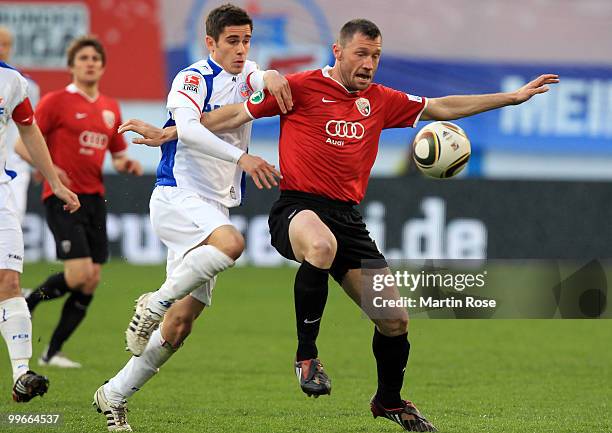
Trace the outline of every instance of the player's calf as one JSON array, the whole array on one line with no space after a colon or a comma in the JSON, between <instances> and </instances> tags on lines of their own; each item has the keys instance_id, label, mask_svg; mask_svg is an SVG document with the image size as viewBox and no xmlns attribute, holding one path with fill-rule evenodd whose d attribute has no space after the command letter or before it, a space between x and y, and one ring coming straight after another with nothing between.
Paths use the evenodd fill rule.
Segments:
<instances>
[{"instance_id":1,"label":"player's calf","mask_svg":"<svg viewBox=\"0 0 612 433\"><path fill-rule=\"evenodd\" d=\"M180 347L186 338L190 335L194 321L199 317L205 306L206 305L191 296L187 296L174 304L168 311L164 319L163 326L163 339L175 349Z\"/></svg>"},{"instance_id":2,"label":"player's calf","mask_svg":"<svg viewBox=\"0 0 612 433\"><path fill-rule=\"evenodd\" d=\"M379 330L381 334L390 337L398 336L408 333L408 328L409 322L407 313L401 317L392 318L388 319L377 319L373 321Z\"/></svg>"}]
</instances>

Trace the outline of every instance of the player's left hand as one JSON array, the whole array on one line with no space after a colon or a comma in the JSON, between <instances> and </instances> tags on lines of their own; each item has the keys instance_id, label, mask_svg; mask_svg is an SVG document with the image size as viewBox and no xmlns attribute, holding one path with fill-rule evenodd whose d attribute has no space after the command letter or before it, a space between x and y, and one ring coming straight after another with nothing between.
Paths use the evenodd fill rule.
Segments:
<instances>
[{"instance_id":1,"label":"player's left hand","mask_svg":"<svg viewBox=\"0 0 612 433\"><path fill-rule=\"evenodd\" d=\"M136 138L132 139L132 143L137 144L143 144L152 147L158 147L173 137L166 137L166 129L158 128L139 119L129 119L129 120L120 125L118 129L118 133L134 132L141 135L143 138Z\"/></svg>"},{"instance_id":2,"label":"player's left hand","mask_svg":"<svg viewBox=\"0 0 612 433\"><path fill-rule=\"evenodd\" d=\"M526 84L515 92L515 104L520 104L528 100L535 95L547 92L551 88L549 88L548 84L552 84L559 83L559 76L555 74L543 74L538 77L532 81Z\"/></svg>"},{"instance_id":3,"label":"player's left hand","mask_svg":"<svg viewBox=\"0 0 612 433\"><path fill-rule=\"evenodd\" d=\"M264 79L265 86L269 93L275 97L277 101L282 113L285 114L293 109L293 103L290 85L286 78L275 70L270 70L265 72Z\"/></svg>"}]
</instances>

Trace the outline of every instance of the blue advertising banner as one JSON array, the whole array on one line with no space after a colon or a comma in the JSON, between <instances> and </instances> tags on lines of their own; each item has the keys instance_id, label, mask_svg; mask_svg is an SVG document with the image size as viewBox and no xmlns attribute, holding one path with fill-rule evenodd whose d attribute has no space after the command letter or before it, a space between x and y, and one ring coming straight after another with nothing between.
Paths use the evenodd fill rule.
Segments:
<instances>
[{"instance_id":1,"label":"blue advertising banner","mask_svg":"<svg viewBox=\"0 0 612 433\"><path fill-rule=\"evenodd\" d=\"M530 0L517 0L513 6L499 4L477 7L468 0L445 1L443 8L422 4L417 8L398 0L381 3L341 0L326 2L314 0L236 0L235 3L246 9L254 20L253 40L249 57L265 69L276 69L285 74L322 67L333 62L331 47L342 24L356 15L367 17L377 23L383 34L383 55L375 81L417 95L436 97L454 94L470 94L512 91L543 73L558 73L562 81L546 94L537 96L525 104L479 115L458 122L468 133L476 152L505 151L583 155L612 154L612 67L609 44L600 43L612 37L609 21L611 10L592 0L560 5L552 10ZM163 24L167 29L165 38L168 80L179 70L207 54L203 48L204 20L209 10L222 4L224 0L187 0L179 3L162 1ZM253 140L274 140L278 135L278 118L255 122ZM387 131L380 142L384 146L406 146L417 131ZM579 30L588 26L589 32Z\"/></svg>"}]
</instances>

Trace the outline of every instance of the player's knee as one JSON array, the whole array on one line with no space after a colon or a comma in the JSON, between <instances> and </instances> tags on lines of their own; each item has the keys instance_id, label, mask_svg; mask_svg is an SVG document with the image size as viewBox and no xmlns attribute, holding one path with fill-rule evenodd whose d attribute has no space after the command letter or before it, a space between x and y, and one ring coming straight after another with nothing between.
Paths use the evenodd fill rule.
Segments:
<instances>
[{"instance_id":1,"label":"player's knee","mask_svg":"<svg viewBox=\"0 0 612 433\"><path fill-rule=\"evenodd\" d=\"M407 314L399 317L380 321L377 325L380 331L383 335L391 337L405 334L408 332L409 320Z\"/></svg>"},{"instance_id":2,"label":"player's knee","mask_svg":"<svg viewBox=\"0 0 612 433\"><path fill-rule=\"evenodd\" d=\"M99 269L94 268L93 272L89 275L89 278L87 282L86 287L84 287L83 292L87 294L93 294L98 286L101 280L101 273Z\"/></svg>"},{"instance_id":3,"label":"player's knee","mask_svg":"<svg viewBox=\"0 0 612 433\"><path fill-rule=\"evenodd\" d=\"M243 236L238 232L226 236L222 245L216 247L233 260L237 260L243 252L245 247L245 241Z\"/></svg>"},{"instance_id":4,"label":"player's knee","mask_svg":"<svg viewBox=\"0 0 612 433\"><path fill-rule=\"evenodd\" d=\"M65 272L65 278L67 283L70 288L84 292L89 290L90 283L94 277L95 272L92 266L83 266L78 269L73 269Z\"/></svg>"},{"instance_id":5,"label":"player's knee","mask_svg":"<svg viewBox=\"0 0 612 433\"><path fill-rule=\"evenodd\" d=\"M336 245L334 240L323 238L315 238L310 243L307 254L305 256L306 260L314 266L322 268L329 268L333 262L336 252Z\"/></svg>"}]
</instances>

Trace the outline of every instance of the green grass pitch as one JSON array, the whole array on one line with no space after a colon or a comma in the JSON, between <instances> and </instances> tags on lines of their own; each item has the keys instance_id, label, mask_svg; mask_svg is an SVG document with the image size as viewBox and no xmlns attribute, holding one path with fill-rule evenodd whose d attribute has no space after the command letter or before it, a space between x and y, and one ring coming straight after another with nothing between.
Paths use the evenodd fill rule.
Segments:
<instances>
[{"instance_id":1,"label":"green grass pitch","mask_svg":"<svg viewBox=\"0 0 612 433\"><path fill-rule=\"evenodd\" d=\"M333 395L309 400L298 388L292 366L295 345L292 294L293 269L234 268L224 273L219 279L212 308L204 312L184 346L130 402L129 422L136 432L203 432L322 433L398 432L402 429L388 420L372 418L367 405L376 385L374 360L370 350L372 326L334 283L332 287L319 341L320 355L333 382ZM587 433L612 432L612 320L427 320L421 319L411 322L410 337L412 347L403 394L414 401L442 432L473 433L548 432ZM114 261L104 268L102 283L84 322L64 348L65 353L85 366L79 370L62 370L37 367L36 360L48 342L63 301L42 303L34 314L34 357L31 366L38 372L48 375L52 383L48 395L19 406L10 400L10 367L4 343L0 352L0 413L5 420L8 413L61 413L64 425L56 428L17 428L0 423L0 431L106 432L105 421L91 406L93 391L127 362L123 333L132 312L133 302L139 293L157 288L164 278L164 267L136 267ZM38 264L26 266L22 281L24 288L36 285L59 265Z\"/></svg>"}]
</instances>

